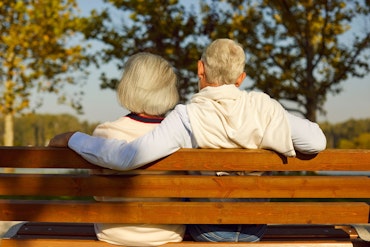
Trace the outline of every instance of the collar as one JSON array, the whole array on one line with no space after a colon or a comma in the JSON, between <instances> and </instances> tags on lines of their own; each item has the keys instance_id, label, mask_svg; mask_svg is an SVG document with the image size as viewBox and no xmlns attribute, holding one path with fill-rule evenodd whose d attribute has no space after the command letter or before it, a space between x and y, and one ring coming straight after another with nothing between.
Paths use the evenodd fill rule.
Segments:
<instances>
[{"instance_id":1,"label":"collar","mask_svg":"<svg viewBox=\"0 0 370 247\"><path fill-rule=\"evenodd\" d=\"M129 113L129 114L125 116L127 117L134 120L145 123L161 123L161 121L165 118L163 117L147 117L139 115L135 113Z\"/></svg>"}]
</instances>

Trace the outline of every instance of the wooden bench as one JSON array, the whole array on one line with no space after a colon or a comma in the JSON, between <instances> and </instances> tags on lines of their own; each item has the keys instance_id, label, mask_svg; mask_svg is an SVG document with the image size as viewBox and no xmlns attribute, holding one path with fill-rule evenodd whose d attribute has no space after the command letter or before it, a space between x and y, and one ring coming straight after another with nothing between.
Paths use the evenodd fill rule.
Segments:
<instances>
[{"instance_id":1,"label":"wooden bench","mask_svg":"<svg viewBox=\"0 0 370 247\"><path fill-rule=\"evenodd\" d=\"M201 149L184 149L142 168L148 170L171 171L274 171L272 176L220 176L178 175L122 175L118 176L96 175L83 171L98 168L84 160L71 150L62 148L14 147L0 147L0 168L16 168L17 173L0 173L0 221L28 221L10 238L1 239L0 247L29 246L43 247L48 246L113 246L106 243L97 241L93 229L93 222L110 223L199 224L268 224L268 231L259 243L207 243L195 242L187 237L183 242L166 244L172 246L263 246L370 246L370 242L364 241L356 230L356 226L369 223L370 180L368 176L370 169L370 150L327 150L315 156L299 155L295 158L286 158L274 152L265 150L225 149L221 150ZM94 195L99 196L144 197L207 198L271 198L271 202L197 202L193 201L161 202L98 202L92 199ZM78 173L55 174L54 169L80 169ZM357 172L357 175L347 175L346 171Z\"/></svg>"}]
</instances>

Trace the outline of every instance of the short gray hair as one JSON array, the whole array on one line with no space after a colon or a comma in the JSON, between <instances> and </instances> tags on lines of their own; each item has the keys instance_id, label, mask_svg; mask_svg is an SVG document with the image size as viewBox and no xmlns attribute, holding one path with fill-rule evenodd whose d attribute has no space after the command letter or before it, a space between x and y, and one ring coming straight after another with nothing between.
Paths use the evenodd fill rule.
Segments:
<instances>
[{"instance_id":1,"label":"short gray hair","mask_svg":"<svg viewBox=\"0 0 370 247\"><path fill-rule=\"evenodd\" d=\"M228 39L217 39L210 44L203 53L201 59L204 65L206 79L208 83L220 85L227 84L234 84L240 75L244 72L245 62L246 59L244 50L240 44L232 40Z\"/></svg>"},{"instance_id":2,"label":"short gray hair","mask_svg":"<svg viewBox=\"0 0 370 247\"><path fill-rule=\"evenodd\" d=\"M142 113L155 116L163 115L173 108L179 102L179 96L177 88L177 77L173 68L168 61L161 57L150 53L142 52L131 56L125 64L123 74L117 89L117 95L121 105L131 112L138 113Z\"/></svg>"}]
</instances>

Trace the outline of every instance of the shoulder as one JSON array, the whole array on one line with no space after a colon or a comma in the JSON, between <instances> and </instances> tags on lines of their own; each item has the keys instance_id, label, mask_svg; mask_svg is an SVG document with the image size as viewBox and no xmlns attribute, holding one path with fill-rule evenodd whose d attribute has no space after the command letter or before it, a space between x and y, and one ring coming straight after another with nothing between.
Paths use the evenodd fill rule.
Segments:
<instances>
[{"instance_id":1,"label":"shoulder","mask_svg":"<svg viewBox=\"0 0 370 247\"><path fill-rule=\"evenodd\" d=\"M123 140L131 141L139 136L144 134L153 129L153 128L159 124L146 124L136 121L126 117L122 117L114 121L107 122L100 124L95 128L93 132L93 136L97 136L101 137L106 138L125 139Z\"/></svg>"},{"instance_id":2,"label":"shoulder","mask_svg":"<svg viewBox=\"0 0 370 247\"><path fill-rule=\"evenodd\" d=\"M112 121L108 121L97 125L94 131L95 132L99 131L103 131L109 129L115 128L117 126L121 126L129 119L125 117L121 117L116 120Z\"/></svg>"},{"instance_id":3,"label":"shoulder","mask_svg":"<svg viewBox=\"0 0 370 247\"><path fill-rule=\"evenodd\" d=\"M248 97L255 100L274 100L274 99L270 97L271 96L263 92L255 91L251 91L249 92L245 91L246 98L247 97Z\"/></svg>"},{"instance_id":4,"label":"shoulder","mask_svg":"<svg viewBox=\"0 0 370 247\"><path fill-rule=\"evenodd\" d=\"M182 125L186 126L191 123L189 123L189 119L186 105L182 104L179 104L168 114L162 122L163 123L171 125Z\"/></svg>"},{"instance_id":5,"label":"shoulder","mask_svg":"<svg viewBox=\"0 0 370 247\"><path fill-rule=\"evenodd\" d=\"M245 92L244 96L246 101L247 102L261 110L268 111L280 111L284 110L284 108L281 104L280 102L273 98L269 95L263 92L253 91L249 92Z\"/></svg>"},{"instance_id":6,"label":"shoulder","mask_svg":"<svg viewBox=\"0 0 370 247\"><path fill-rule=\"evenodd\" d=\"M180 117L187 117L188 113L187 115L187 109L186 105L182 104L180 104L176 106L173 111L174 112Z\"/></svg>"}]
</instances>

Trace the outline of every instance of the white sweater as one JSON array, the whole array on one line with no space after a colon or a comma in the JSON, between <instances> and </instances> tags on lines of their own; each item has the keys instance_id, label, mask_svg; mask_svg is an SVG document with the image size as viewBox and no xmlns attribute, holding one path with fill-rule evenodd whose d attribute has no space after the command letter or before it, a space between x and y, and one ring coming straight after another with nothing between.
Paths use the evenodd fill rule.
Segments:
<instances>
[{"instance_id":1,"label":"white sweater","mask_svg":"<svg viewBox=\"0 0 370 247\"><path fill-rule=\"evenodd\" d=\"M129 246L156 246L165 244L169 242L181 242L185 232L185 225L170 224L165 225L147 224L106 224L95 224L95 231L99 240L107 242L111 244ZM132 114L120 118L112 122L107 122L99 125L94 131L93 135L105 138L131 141L141 136L155 128L160 122L160 120L154 121L150 119ZM132 201L132 199L128 198L94 197L96 200L109 201ZM146 201L157 201L157 198L145 198ZM113 172L105 171L101 171L105 174L110 174ZM117 212L117 214L124 214L124 212ZM113 173L117 175L117 172Z\"/></svg>"},{"instance_id":2,"label":"white sweater","mask_svg":"<svg viewBox=\"0 0 370 247\"><path fill-rule=\"evenodd\" d=\"M200 148L224 148L271 149L288 156L295 156L295 153L292 141L290 128L288 120L286 116L286 112L278 102L272 99L266 94L258 92L250 92L242 91L233 85L225 85L217 87L207 87L202 90L192 98L191 103L187 105L188 113L193 133Z\"/></svg>"}]
</instances>

